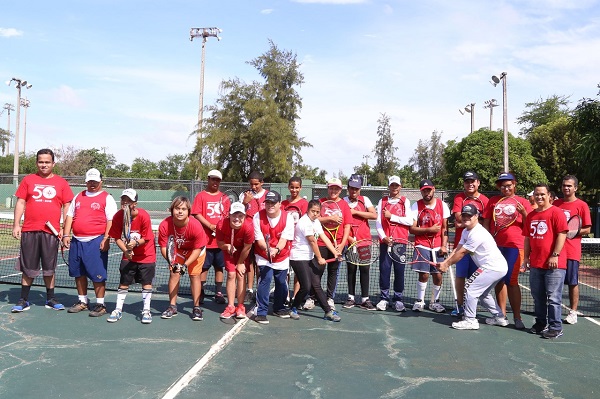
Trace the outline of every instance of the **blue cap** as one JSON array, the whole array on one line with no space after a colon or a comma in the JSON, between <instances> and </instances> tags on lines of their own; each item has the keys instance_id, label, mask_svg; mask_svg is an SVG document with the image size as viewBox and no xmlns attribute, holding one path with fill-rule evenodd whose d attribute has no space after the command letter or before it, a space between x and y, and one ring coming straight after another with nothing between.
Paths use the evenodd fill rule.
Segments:
<instances>
[{"instance_id":1,"label":"blue cap","mask_svg":"<svg viewBox=\"0 0 600 399\"><path fill-rule=\"evenodd\" d=\"M498 178L497 177L496 183L503 181L516 181L516 180L513 174L509 173L501 173Z\"/></svg>"},{"instance_id":2,"label":"blue cap","mask_svg":"<svg viewBox=\"0 0 600 399\"><path fill-rule=\"evenodd\" d=\"M348 186L350 187L357 188L361 188L362 186L362 178L360 175L354 174L352 175L351 175L348 182Z\"/></svg>"}]
</instances>

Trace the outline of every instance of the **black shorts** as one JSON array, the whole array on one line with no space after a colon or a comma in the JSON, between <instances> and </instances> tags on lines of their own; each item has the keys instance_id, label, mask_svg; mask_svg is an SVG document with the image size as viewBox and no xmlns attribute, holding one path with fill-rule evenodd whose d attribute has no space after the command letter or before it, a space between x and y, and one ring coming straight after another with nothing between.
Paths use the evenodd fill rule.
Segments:
<instances>
[{"instance_id":1,"label":"black shorts","mask_svg":"<svg viewBox=\"0 0 600 399\"><path fill-rule=\"evenodd\" d=\"M20 255L15 266L15 270L23 272L28 278L36 278L40 273L40 261L43 276L52 276L55 272L57 264L58 247L59 243L54 235L40 231L33 231L31 232L21 232L21 238Z\"/></svg>"},{"instance_id":2,"label":"black shorts","mask_svg":"<svg viewBox=\"0 0 600 399\"><path fill-rule=\"evenodd\" d=\"M122 260L120 266L120 284L128 286L135 282L144 285L151 285L155 275L156 267L156 263L139 263L126 260Z\"/></svg>"}]
</instances>

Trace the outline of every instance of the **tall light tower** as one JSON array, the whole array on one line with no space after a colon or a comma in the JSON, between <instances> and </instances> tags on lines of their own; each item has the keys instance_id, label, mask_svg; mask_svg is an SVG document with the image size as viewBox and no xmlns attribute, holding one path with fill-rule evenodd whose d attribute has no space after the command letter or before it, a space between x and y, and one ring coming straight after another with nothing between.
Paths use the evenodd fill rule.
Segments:
<instances>
[{"instance_id":1,"label":"tall light tower","mask_svg":"<svg viewBox=\"0 0 600 399\"><path fill-rule=\"evenodd\" d=\"M25 109L24 120L24 124L23 145L23 152L25 155L26 151L26 143L27 123L27 111L30 105L30 101L26 98L22 99L20 105Z\"/></svg>"},{"instance_id":2,"label":"tall light tower","mask_svg":"<svg viewBox=\"0 0 600 399\"><path fill-rule=\"evenodd\" d=\"M5 145L6 146L5 153L7 155L9 154L10 134L10 112L14 110L14 106L12 104L6 103L3 107L4 110L7 110L7 118L8 116L7 127L8 139Z\"/></svg>"},{"instance_id":3,"label":"tall light tower","mask_svg":"<svg viewBox=\"0 0 600 399\"><path fill-rule=\"evenodd\" d=\"M13 77L10 81L7 81L7 85L11 85L12 82L14 82L17 89L17 103L16 111L15 144L13 172L15 186L18 186L19 164L19 137L20 115L21 93L22 88L30 89L33 86L25 80L19 79Z\"/></svg>"},{"instance_id":4,"label":"tall light tower","mask_svg":"<svg viewBox=\"0 0 600 399\"><path fill-rule=\"evenodd\" d=\"M507 173L509 172L509 165L508 142L507 114L507 72L501 72L500 77L492 76L492 81L491 83L495 86L502 81L503 97L503 123L504 145L504 172Z\"/></svg>"},{"instance_id":5,"label":"tall light tower","mask_svg":"<svg viewBox=\"0 0 600 399\"><path fill-rule=\"evenodd\" d=\"M472 104L467 104L464 108L464 110L468 113L470 113L471 119L471 133L473 133L474 129L474 109L475 103L470 103ZM460 108L459 111L462 114L460 115L464 115L464 113Z\"/></svg>"},{"instance_id":6,"label":"tall light tower","mask_svg":"<svg viewBox=\"0 0 600 399\"><path fill-rule=\"evenodd\" d=\"M371 156L367 154L368 155L363 155L364 160L365 158L365 163L368 169L369 165L369 159ZM368 175L364 175L364 180L363 185L366 186L368 185Z\"/></svg>"},{"instance_id":7,"label":"tall light tower","mask_svg":"<svg viewBox=\"0 0 600 399\"><path fill-rule=\"evenodd\" d=\"M483 108L485 109L489 108L490 110L490 121L489 130L492 131L493 129L493 108L497 106L498 106L496 99L490 99L492 100L487 100L483 102L487 105L484 105Z\"/></svg>"}]
</instances>

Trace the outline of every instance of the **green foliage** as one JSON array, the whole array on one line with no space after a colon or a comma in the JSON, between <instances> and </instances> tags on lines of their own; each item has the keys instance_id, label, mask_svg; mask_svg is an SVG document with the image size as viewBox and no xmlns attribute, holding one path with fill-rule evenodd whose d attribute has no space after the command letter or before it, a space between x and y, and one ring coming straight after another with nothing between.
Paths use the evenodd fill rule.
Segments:
<instances>
[{"instance_id":1,"label":"green foliage","mask_svg":"<svg viewBox=\"0 0 600 399\"><path fill-rule=\"evenodd\" d=\"M534 102L525 104L526 109L518 119L517 117L517 123L523 126L520 131L520 135L527 139L529 139L535 128L546 124L561 118L568 116L570 111L568 107L569 102L567 97L563 96L553 95L544 100L540 99Z\"/></svg>"},{"instance_id":2,"label":"green foliage","mask_svg":"<svg viewBox=\"0 0 600 399\"><path fill-rule=\"evenodd\" d=\"M443 155L445 164L449 165L447 174L443 180L443 186L447 188L460 188L462 184L462 175L469 170L479 174L481 181L480 191L496 190L495 182L498 174L502 172L503 142L503 134L502 130L492 131L486 128L481 128L458 142L454 141L449 141ZM531 144L524 139L516 138L509 134L509 169L517 178L520 192L531 189L539 182L547 183L547 178L531 154Z\"/></svg>"},{"instance_id":3,"label":"green foliage","mask_svg":"<svg viewBox=\"0 0 600 399\"><path fill-rule=\"evenodd\" d=\"M394 142L393 135L391 131L390 117L383 112L378 119L377 139L373 151L375 155L375 162L371 179L371 185L387 186L387 177L394 174L398 167L398 161L395 154L398 148L394 146Z\"/></svg>"},{"instance_id":4,"label":"green foliage","mask_svg":"<svg viewBox=\"0 0 600 399\"><path fill-rule=\"evenodd\" d=\"M157 164L149 160L139 157L141 158L135 158L132 164L130 177L152 179L157 179L161 178L161 172L158 167Z\"/></svg>"},{"instance_id":5,"label":"green foliage","mask_svg":"<svg viewBox=\"0 0 600 399\"><path fill-rule=\"evenodd\" d=\"M427 178L432 180L436 184L440 183L444 178L445 174L445 160L443 155L446 147L446 145L441 142L441 132L433 131L429 140L419 140L415 153L409 160L409 164L417 175L420 176L419 179L423 179Z\"/></svg>"},{"instance_id":6,"label":"green foliage","mask_svg":"<svg viewBox=\"0 0 600 399\"><path fill-rule=\"evenodd\" d=\"M6 154L6 151L8 147L12 134L8 131L4 129L0 128L0 146L2 153L2 154Z\"/></svg>"},{"instance_id":7,"label":"green foliage","mask_svg":"<svg viewBox=\"0 0 600 399\"><path fill-rule=\"evenodd\" d=\"M309 166L305 165L297 165L292 175L298 176L303 179L310 179L315 184L325 184L327 179L327 171L321 170L317 167L313 168Z\"/></svg>"},{"instance_id":8,"label":"green foliage","mask_svg":"<svg viewBox=\"0 0 600 399\"><path fill-rule=\"evenodd\" d=\"M596 99L583 98L579 103L573 113L571 124L573 131L577 133L580 138L579 142L575 147L575 153L573 157L579 160L581 166L577 172L579 180L584 182L587 187L597 190L600 186L600 175L598 171L600 167L600 101Z\"/></svg>"}]
</instances>

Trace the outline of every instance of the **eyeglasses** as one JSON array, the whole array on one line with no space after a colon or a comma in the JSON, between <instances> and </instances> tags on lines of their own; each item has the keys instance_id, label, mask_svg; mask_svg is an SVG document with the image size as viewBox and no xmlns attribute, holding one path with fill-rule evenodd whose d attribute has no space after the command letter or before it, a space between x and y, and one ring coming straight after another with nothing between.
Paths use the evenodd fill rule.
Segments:
<instances>
[{"instance_id":1,"label":"eyeglasses","mask_svg":"<svg viewBox=\"0 0 600 399\"><path fill-rule=\"evenodd\" d=\"M502 185L501 184L500 189L505 190L507 190L512 188L515 186L512 184L508 184L506 185Z\"/></svg>"}]
</instances>

